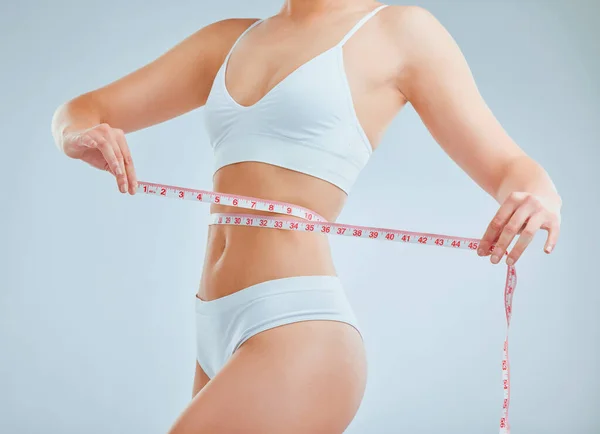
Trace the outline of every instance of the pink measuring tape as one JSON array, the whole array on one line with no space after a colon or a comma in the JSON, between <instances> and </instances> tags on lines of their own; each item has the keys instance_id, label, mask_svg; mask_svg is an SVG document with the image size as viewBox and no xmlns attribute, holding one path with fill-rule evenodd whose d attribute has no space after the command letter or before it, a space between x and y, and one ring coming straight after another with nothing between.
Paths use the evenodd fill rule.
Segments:
<instances>
[{"instance_id":1,"label":"pink measuring tape","mask_svg":"<svg viewBox=\"0 0 600 434\"><path fill-rule=\"evenodd\" d=\"M477 250L480 240L453 236L370 227L327 222L322 216L304 207L276 201L271 201L250 197L143 182L139 182L137 191L146 194L224 205L245 209L250 209L286 215L287 216L267 216L237 213L212 213L210 224L219 224L260 227L305 232L314 232L329 235L337 235L378 240L420 244L458 249ZM508 419L510 396L510 376L508 350L508 333L512 310L512 300L516 284L516 270L514 266L508 266L504 294L504 302L506 317L506 336L503 347L502 368L503 392L504 396L502 414L500 422L500 434L510 434Z\"/></svg>"}]
</instances>

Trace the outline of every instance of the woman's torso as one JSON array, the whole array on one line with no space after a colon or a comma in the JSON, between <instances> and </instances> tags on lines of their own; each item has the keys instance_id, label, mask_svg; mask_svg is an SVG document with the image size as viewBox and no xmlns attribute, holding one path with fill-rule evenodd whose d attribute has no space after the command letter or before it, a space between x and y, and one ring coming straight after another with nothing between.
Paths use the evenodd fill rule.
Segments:
<instances>
[{"instance_id":1,"label":"woman's torso","mask_svg":"<svg viewBox=\"0 0 600 434\"><path fill-rule=\"evenodd\" d=\"M343 46L335 47L344 36L364 15L375 8L373 3L353 12L335 13L315 19L311 22L295 23L288 18L277 16L258 24L240 39L216 77L212 92L221 84L239 110L251 109L280 87L286 86L286 80L299 67L303 68L314 59L338 48L342 52L344 75L340 78L348 81L349 103L354 110L359 127L363 130L369 146L374 148L383 130L406 101L397 87L396 80L401 60L390 55L391 45L382 28L381 21L386 19L384 13L379 13L363 25ZM199 293L200 299L211 300L232 293L254 284L282 277L308 275L336 275L326 235L226 225L213 225L209 227L206 253ZM263 162L245 161L220 167L214 174L214 191L250 196L296 204L313 210L330 221L336 221L348 195L338 186L318 177ZM229 206L211 205L211 212L234 212ZM318 80L324 76L316 71L310 80ZM244 213L265 214L255 211L244 209Z\"/></svg>"}]
</instances>

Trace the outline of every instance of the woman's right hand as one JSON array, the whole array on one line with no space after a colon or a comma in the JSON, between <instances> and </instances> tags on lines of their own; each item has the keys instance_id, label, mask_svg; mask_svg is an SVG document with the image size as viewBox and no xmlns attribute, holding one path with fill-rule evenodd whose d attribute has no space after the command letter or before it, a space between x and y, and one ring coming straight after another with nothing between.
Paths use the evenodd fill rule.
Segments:
<instances>
[{"instance_id":1,"label":"woman's right hand","mask_svg":"<svg viewBox=\"0 0 600 434\"><path fill-rule=\"evenodd\" d=\"M128 145L123 130L110 127L106 122L85 130L64 133L62 143L63 152L71 158L79 159L98 169L107 171L115 176L120 193L126 193L135 194L137 187L137 180L133 163Z\"/></svg>"}]
</instances>

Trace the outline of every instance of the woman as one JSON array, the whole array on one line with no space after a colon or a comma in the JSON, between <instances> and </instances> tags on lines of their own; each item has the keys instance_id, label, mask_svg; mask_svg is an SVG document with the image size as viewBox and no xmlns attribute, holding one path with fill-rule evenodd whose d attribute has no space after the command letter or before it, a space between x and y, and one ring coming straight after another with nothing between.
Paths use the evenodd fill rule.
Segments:
<instances>
[{"instance_id":1,"label":"woman","mask_svg":"<svg viewBox=\"0 0 600 434\"><path fill-rule=\"evenodd\" d=\"M115 176L120 193L135 194L138 180L124 134L165 121L206 104L207 128L216 158L213 190L293 203L313 210L334 222L353 184L391 119L410 101L434 137L455 162L501 205L480 242L479 254L497 265L506 254L509 265L517 261L539 228L549 231L544 251L550 253L558 238L561 200L546 172L511 140L482 100L463 56L450 35L432 15L419 7L385 6L370 0L286 0L279 14L265 20L227 19L203 28L147 66L103 88L79 96L56 110L52 130L59 148L69 157L80 159ZM366 361L360 332L333 265L327 237L316 234L222 225L210 226L205 262L197 298L198 352L192 402L171 428L171 433L340 433L347 427L360 405L366 382ZM231 208L213 203L210 212L229 212ZM520 232L515 246L507 253L509 245Z\"/></svg>"}]
</instances>

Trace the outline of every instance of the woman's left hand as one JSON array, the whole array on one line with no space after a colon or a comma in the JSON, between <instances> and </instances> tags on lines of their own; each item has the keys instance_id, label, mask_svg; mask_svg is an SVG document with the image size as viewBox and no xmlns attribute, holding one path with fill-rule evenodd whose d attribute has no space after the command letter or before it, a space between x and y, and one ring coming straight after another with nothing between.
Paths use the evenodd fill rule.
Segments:
<instances>
[{"instance_id":1,"label":"woman's left hand","mask_svg":"<svg viewBox=\"0 0 600 434\"><path fill-rule=\"evenodd\" d=\"M487 256L491 254L491 263L498 264L514 238L519 235L518 240L508 255L507 264L512 266L519 259L523 252L531 242L534 236L539 229L547 230L548 234L544 249L545 253L551 253L555 246L559 236L560 228L560 205L551 205L552 199L547 199L524 192L514 192L506 199L490 223L480 243L478 250L479 256Z\"/></svg>"}]
</instances>

